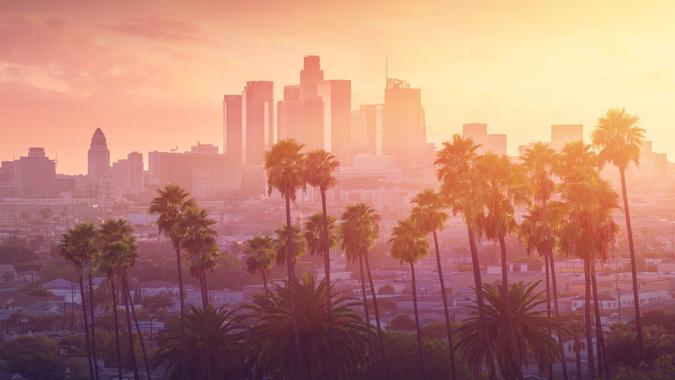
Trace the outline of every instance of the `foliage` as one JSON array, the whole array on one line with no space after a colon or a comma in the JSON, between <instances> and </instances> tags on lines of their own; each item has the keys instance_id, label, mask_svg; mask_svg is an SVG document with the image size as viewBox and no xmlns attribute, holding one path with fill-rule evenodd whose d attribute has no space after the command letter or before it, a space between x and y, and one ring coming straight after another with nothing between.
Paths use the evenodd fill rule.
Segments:
<instances>
[{"instance_id":1,"label":"foliage","mask_svg":"<svg viewBox=\"0 0 675 380\"><path fill-rule=\"evenodd\" d=\"M304 146L293 139L285 139L277 142L270 150L265 153L264 162L264 166L267 176L268 192L269 196L275 188L283 197L293 201L295 200L297 190L306 188L305 175L305 158L300 152Z\"/></svg>"},{"instance_id":2,"label":"foliage","mask_svg":"<svg viewBox=\"0 0 675 380\"><path fill-rule=\"evenodd\" d=\"M380 217L375 210L363 203L359 203L347 206L341 217L340 233L342 238L342 249L344 250L347 260L351 262L357 262L359 256L366 254L372 249L379 235L379 225Z\"/></svg>"},{"instance_id":3,"label":"foliage","mask_svg":"<svg viewBox=\"0 0 675 380\"><path fill-rule=\"evenodd\" d=\"M415 331L415 322L406 314L399 314L392 319L389 323L389 330L410 331Z\"/></svg>"},{"instance_id":4,"label":"foliage","mask_svg":"<svg viewBox=\"0 0 675 380\"><path fill-rule=\"evenodd\" d=\"M413 220L409 218L398 222L394 228L390 239L392 256L397 259L402 263L413 263L428 254L429 248L428 242Z\"/></svg>"},{"instance_id":5,"label":"foliage","mask_svg":"<svg viewBox=\"0 0 675 380\"><path fill-rule=\"evenodd\" d=\"M170 308L174 303L174 298L171 294L164 292L152 296L143 298L142 303L143 309L147 309L150 313L156 313L161 310Z\"/></svg>"},{"instance_id":6,"label":"foliage","mask_svg":"<svg viewBox=\"0 0 675 380\"><path fill-rule=\"evenodd\" d=\"M287 242L287 227L283 226L275 231L276 263L280 265L286 262L286 252L288 247ZM294 255L295 259L304 255L307 249L306 242L302 234L301 227L297 225L292 225L292 240Z\"/></svg>"},{"instance_id":7,"label":"foliage","mask_svg":"<svg viewBox=\"0 0 675 380\"><path fill-rule=\"evenodd\" d=\"M56 343L51 339L46 336L20 336L4 344L3 348L4 354L8 364L8 369L14 372L17 372L23 376L29 378L50 380L62 379L64 375L62 364L58 356L58 348Z\"/></svg>"},{"instance_id":8,"label":"foliage","mask_svg":"<svg viewBox=\"0 0 675 380\"><path fill-rule=\"evenodd\" d=\"M304 236L308 250L311 255L321 255L325 251L322 248L322 239L321 239L323 228L323 217L322 213L313 213L305 223L305 231ZM332 248L338 244L339 238L339 233L337 225L335 223L335 218L329 215L327 216L328 228L328 249Z\"/></svg>"},{"instance_id":9,"label":"foliage","mask_svg":"<svg viewBox=\"0 0 675 380\"><path fill-rule=\"evenodd\" d=\"M394 287L388 284L386 284L381 287L378 290L377 294L380 295L391 295L395 294L395 290Z\"/></svg>"}]
</instances>

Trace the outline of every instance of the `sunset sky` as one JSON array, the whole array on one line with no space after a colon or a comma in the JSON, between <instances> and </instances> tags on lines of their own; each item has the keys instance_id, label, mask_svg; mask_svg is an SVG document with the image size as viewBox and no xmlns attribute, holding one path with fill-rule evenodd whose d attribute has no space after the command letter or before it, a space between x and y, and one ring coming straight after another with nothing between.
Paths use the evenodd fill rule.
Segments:
<instances>
[{"instance_id":1,"label":"sunset sky","mask_svg":"<svg viewBox=\"0 0 675 380\"><path fill-rule=\"evenodd\" d=\"M352 80L353 106L383 102L385 56L389 61L389 76L405 79L421 90L431 139L438 143L461 131L462 122L488 122L491 132L508 133L509 152L516 154L518 145L548 138L551 123L582 123L588 133L598 117L610 107L623 107L639 116L656 150L675 158L675 1L473 1L404 2L394 1L274 1L124 2L0 0L0 161L24 155L29 146L45 146L48 156L58 159L57 171L67 173L85 173L88 142L97 126L105 131L114 161L133 151L187 149L197 141L222 145L221 100L225 93L239 93L247 80L274 80L277 100L284 85L298 83L303 55L320 54L326 78Z\"/></svg>"}]
</instances>

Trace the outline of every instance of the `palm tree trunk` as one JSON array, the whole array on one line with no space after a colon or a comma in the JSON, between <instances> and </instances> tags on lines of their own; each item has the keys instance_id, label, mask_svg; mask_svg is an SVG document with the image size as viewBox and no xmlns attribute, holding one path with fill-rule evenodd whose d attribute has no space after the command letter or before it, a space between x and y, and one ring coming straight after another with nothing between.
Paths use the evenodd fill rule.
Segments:
<instances>
[{"instance_id":1,"label":"palm tree trunk","mask_svg":"<svg viewBox=\"0 0 675 380\"><path fill-rule=\"evenodd\" d=\"M437 269L439 277L439 280L443 302L444 311L446 326L447 341L450 355L451 368L452 380L456 380L456 367L453 342L452 337L451 323L449 314L447 297L443 274L440 256L440 253L436 230L432 230L433 236L436 259Z\"/></svg>"},{"instance_id":2,"label":"palm tree trunk","mask_svg":"<svg viewBox=\"0 0 675 380\"><path fill-rule=\"evenodd\" d=\"M639 292L639 286L637 276L637 269L635 256L635 252L632 228L630 213L625 176L625 169L620 167L619 169L621 182L624 211L628 238L630 258L631 262L632 281L634 301L636 327L639 351L641 361L645 361L645 352L644 341L641 318Z\"/></svg>"},{"instance_id":3,"label":"palm tree trunk","mask_svg":"<svg viewBox=\"0 0 675 380\"><path fill-rule=\"evenodd\" d=\"M506 326L509 338L509 346L510 348L508 354L511 365L515 372L514 374L518 379L522 379L521 356L520 350L517 344L517 341L513 324L513 315L511 309L511 305L508 301L509 297L508 290L508 275L507 252L505 240L505 236L500 233L498 238L500 247L502 274L502 280L501 293L504 300L505 315L507 315L506 322Z\"/></svg>"},{"instance_id":4,"label":"palm tree trunk","mask_svg":"<svg viewBox=\"0 0 675 380\"><path fill-rule=\"evenodd\" d=\"M370 320L365 283L365 274L362 255L358 255L360 278L361 286L363 302L364 310L364 317L365 321L370 328ZM371 378L375 379L375 369L374 352L371 339L369 339L369 349L371 357L371 364L370 366Z\"/></svg>"},{"instance_id":5,"label":"palm tree trunk","mask_svg":"<svg viewBox=\"0 0 675 380\"><path fill-rule=\"evenodd\" d=\"M112 301L113 311L112 309L115 334L115 336L118 370L119 379L123 379L123 375L121 357L121 346L119 330L119 326L117 312L117 305L115 284L114 279L112 275L110 275L109 278L111 286L112 297Z\"/></svg>"},{"instance_id":6,"label":"palm tree trunk","mask_svg":"<svg viewBox=\"0 0 675 380\"><path fill-rule=\"evenodd\" d=\"M129 306L129 300L126 295L128 292L126 278L126 274L122 274L122 292L124 300L125 313L126 317L129 349L129 355L130 363L134 373L134 380L140 380L140 378L136 356L134 340L131 321Z\"/></svg>"},{"instance_id":7,"label":"palm tree trunk","mask_svg":"<svg viewBox=\"0 0 675 380\"><path fill-rule=\"evenodd\" d=\"M417 341L418 347L419 363L421 376L422 380L426 380L426 368L424 358L422 341L420 324L418 311L417 300L416 278L415 273L414 262L409 263L410 266L412 282L413 299L414 313L415 320Z\"/></svg>"},{"instance_id":8,"label":"palm tree trunk","mask_svg":"<svg viewBox=\"0 0 675 380\"><path fill-rule=\"evenodd\" d=\"M546 303L546 307L547 317L550 321L552 317L551 314L551 306L550 297L551 299L550 290L550 264L548 258L548 254L544 251L545 267L545 281ZM553 361L547 363L548 370L548 374L549 380L553 378ZM549 335L553 334L549 326L548 331Z\"/></svg>"},{"instance_id":9,"label":"palm tree trunk","mask_svg":"<svg viewBox=\"0 0 675 380\"><path fill-rule=\"evenodd\" d=\"M208 332L208 324L207 317L208 319L207 309L209 306L208 291L205 272L202 271L200 274L200 280L202 292L202 301L204 313L203 314L205 319L203 324L203 328L204 340L206 344L206 348L207 352L206 357L206 363L207 369L209 376L209 380L212 375L211 355L212 355L210 343L210 338Z\"/></svg>"},{"instance_id":10,"label":"palm tree trunk","mask_svg":"<svg viewBox=\"0 0 675 380\"><path fill-rule=\"evenodd\" d=\"M91 314L91 333L92 355L92 360L93 358L95 380L99 380L100 375L99 374L97 358L95 327L95 310L93 286L93 281L91 271L88 276L89 296L90 299L89 306Z\"/></svg>"},{"instance_id":11,"label":"palm tree trunk","mask_svg":"<svg viewBox=\"0 0 675 380\"><path fill-rule=\"evenodd\" d=\"M578 380L582 380L582 364L580 350L581 346L579 335L575 333L574 339L575 341L575 346L576 368L576 379Z\"/></svg>"},{"instance_id":12,"label":"palm tree trunk","mask_svg":"<svg viewBox=\"0 0 675 380\"><path fill-rule=\"evenodd\" d=\"M287 231L286 254L286 258L288 277L288 286L290 286L291 294L291 301L292 305L291 310L293 323L294 339L294 347L297 364L297 370L299 379L303 380L306 379L305 374L305 368L303 364L303 358L300 344L299 329L297 318L297 314L293 292L294 287L291 285L296 281L295 272L295 257L293 246L293 233L290 209L290 197L285 195L286 223Z\"/></svg>"},{"instance_id":13,"label":"palm tree trunk","mask_svg":"<svg viewBox=\"0 0 675 380\"><path fill-rule=\"evenodd\" d=\"M376 292L369 263L369 258L367 254L363 254L363 261L364 261L372 297L373 301L374 313L376 321L376 325L378 332L378 336L380 348L382 355L383 362L383 366L385 373L385 378L389 378L388 369L388 363L386 359L386 353L384 348L383 335L380 322L379 311Z\"/></svg>"},{"instance_id":14,"label":"palm tree trunk","mask_svg":"<svg viewBox=\"0 0 675 380\"><path fill-rule=\"evenodd\" d=\"M264 288L266 294L269 290L268 288L267 275L266 270L263 269L261 272L263 280Z\"/></svg>"},{"instance_id":15,"label":"palm tree trunk","mask_svg":"<svg viewBox=\"0 0 675 380\"><path fill-rule=\"evenodd\" d=\"M585 305L584 309L586 337L587 356L588 364L589 378L592 379L595 377L595 368L592 337L592 327L590 309L591 308L590 301L591 285L588 260L584 258L585 293Z\"/></svg>"},{"instance_id":16,"label":"palm tree trunk","mask_svg":"<svg viewBox=\"0 0 675 380\"><path fill-rule=\"evenodd\" d=\"M487 325L485 317L483 291L479 260L477 249L475 241L475 237L473 229L469 223L467 223L467 229L472 259L472 263L474 275L474 284L476 295L476 300L478 308L479 317L483 339L486 350L486 358L489 374L489 378L492 380L497 380L491 341L487 331Z\"/></svg>"},{"instance_id":17,"label":"palm tree trunk","mask_svg":"<svg viewBox=\"0 0 675 380\"><path fill-rule=\"evenodd\" d=\"M205 311L209 305L208 292L205 273L204 274L203 272L199 274L199 279L201 290L202 306Z\"/></svg>"},{"instance_id":18,"label":"palm tree trunk","mask_svg":"<svg viewBox=\"0 0 675 380\"><path fill-rule=\"evenodd\" d=\"M145 346L143 335L135 312L135 308L131 294L129 290L128 280L125 275L124 279L127 290L126 295L128 298L132 315L139 339L144 365L147 377L148 380L152 379Z\"/></svg>"},{"instance_id":19,"label":"palm tree trunk","mask_svg":"<svg viewBox=\"0 0 675 380\"><path fill-rule=\"evenodd\" d=\"M179 290L180 318L181 340L184 347L185 343L185 327L184 322L185 314L184 299L185 299L184 292L184 288L182 272L182 265L180 241L178 240L174 242L174 248L176 255L177 270ZM188 368L184 365L182 365L181 372L184 379L188 377Z\"/></svg>"},{"instance_id":20,"label":"palm tree trunk","mask_svg":"<svg viewBox=\"0 0 675 380\"><path fill-rule=\"evenodd\" d=\"M88 361L90 376L92 379L95 378L92 358L91 351L90 338L87 308L85 303L86 295L85 297L84 286L83 275L81 272L79 275L79 283L81 295L81 304L83 313L85 336L85 345Z\"/></svg>"},{"instance_id":21,"label":"palm tree trunk","mask_svg":"<svg viewBox=\"0 0 675 380\"><path fill-rule=\"evenodd\" d=\"M596 322L596 333L598 356L598 360L599 376L602 377L604 372L604 377L609 378L609 365L607 361L606 344L605 346L604 332L602 328L600 309L600 303L598 299L598 290L596 274L595 263L590 263L593 297L595 305L594 306Z\"/></svg>"},{"instance_id":22,"label":"palm tree trunk","mask_svg":"<svg viewBox=\"0 0 675 380\"><path fill-rule=\"evenodd\" d=\"M325 277L327 285L328 296L326 298L326 304L329 323L329 341L330 345L329 349L330 353L330 363L333 370L329 371L337 378L337 356L335 339L333 310L332 289L329 251L330 249L328 242L328 221L327 210L326 191L324 188L320 188L321 199L322 203L322 234L321 238L322 242L323 257Z\"/></svg>"},{"instance_id":23,"label":"palm tree trunk","mask_svg":"<svg viewBox=\"0 0 675 380\"><path fill-rule=\"evenodd\" d=\"M568 380L568 375L565 357L564 354L564 348L559 316L558 292L557 287L557 281L555 269L555 261L551 245L548 245L547 254L549 262L551 279L552 285L553 297L554 301L553 303L554 311L556 319L556 326L558 341L559 348L561 353L562 353L561 358L563 374L564 380Z\"/></svg>"}]
</instances>

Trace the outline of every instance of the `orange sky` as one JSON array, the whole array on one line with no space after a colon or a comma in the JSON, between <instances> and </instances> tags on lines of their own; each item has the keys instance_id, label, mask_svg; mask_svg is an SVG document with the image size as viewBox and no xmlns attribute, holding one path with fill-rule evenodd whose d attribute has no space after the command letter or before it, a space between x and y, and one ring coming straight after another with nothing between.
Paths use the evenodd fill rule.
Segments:
<instances>
[{"instance_id":1,"label":"orange sky","mask_svg":"<svg viewBox=\"0 0 675 380\"><path fill-rule=\"evenodd\" d=\"M641 124L657 150L675 156L675 106L675 25L675 2L637 1L580 2L538 1L413 2L313 1L245 1L155 2L25 1L0 0L0 160L24 155L28 146L45 146L50 157L58 157L58 171L70 173L86 172L86 152L91 134L99 125L107 135L113 160L135 151L186 149L197 141L222 144L221 95L240 92L246 80L274 79L278 98L283 85L297 83L303 55L320 54L326 78L352 80L353 106L383 101L384 61L388 55L390 76L408 80L413 86L421 88L431 138L437 143L460 131L462 122L485 121L493 132L509 134L509 151L516 154L518 144L548 139L551 123L583 123L589 132L596 119L609 107L624 107L642 117Z\"/></svg>"}]
</instances>

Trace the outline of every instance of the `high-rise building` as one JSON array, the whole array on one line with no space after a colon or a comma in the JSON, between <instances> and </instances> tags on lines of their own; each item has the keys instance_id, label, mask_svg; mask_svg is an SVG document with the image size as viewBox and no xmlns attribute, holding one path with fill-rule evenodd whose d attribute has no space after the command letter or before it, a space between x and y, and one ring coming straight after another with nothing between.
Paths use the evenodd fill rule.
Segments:
<instances>
[{"instance_id":1,"label":"high-rise building","mask_svg":"<svg viewBox=\"0 0 675 380\"><path fill-rule=\"evenodd\" d=\"M243 164L244 160L243 154L244 150L243 122L242 95L225 95L223 101L223 152L228 161L235 165L239 165Z\"/></svg>"},{"instance_id":2,"label":"high-rise building","mask_svg":"<svg viewBox=\"0 0 675 380\"><path fill-rule=\"evenodd\" d=\"M382 138L384 119L384 104L375 104L373 105L361 105L359 109L352 111L351 128L351 146L354 154L364 154L382 156Z\"/></svg>"},{"instance_id":3,"label":"high-rise building","mask_svg":"<svg viewBox=\"0 0 675 380\"><path fill-rule=\"evenodd\" d=\"M343 162L348 160L349 154L351 119L351 81L347 80L326 80L319 83L317 87L317 94L321 99L323 106L323 149L331 152L339 158Z\"/></svg>"},{"instance_id":4,"label":"high-rise building","mask_svg":"<svg viewBox=\"0 0 675 380\"><path fill-rule=\"evenodd\" d=\"M579 141L583 141L583 125L575 124L561 124L557 125L551 125L551 148L557 150L561 150L565 144L572 142Z\"/></svg>"},{"instance_id":5,"label":"high-rise building","mask_svg":"<svg viewBox=\"0 0 675 380\"><path fill-rule=\"evenodd\" d=\"M322 82L324 77L320 65L320 56L305 56L303 62L303 68L300 73L300 99L303 100L317 96L317 85Z\"/></svg>"},{"instance_id":6,"label":"high-rise building","mask_svg":"<svg viewBox=\"0 0 675 380\"><path fill-rule=\"evenodd\" d=\"M249 81L245 87L242 97L242 108L244 112L242 117L244 136L243 145L245 153L245 165L262 165L265 151L276 141L274 122L273 82L269 81Z\"/></svg>"},{"instance_id":7,"label":"high-rise building","mask_svg":"<svg viewBox=\"0 0 675 380\"><path fill-rule=\"evenodd\" d=\"M318 149L324 147L324 132L323 128L324 116L323 102L318 96L310 97L302 100L300 96L300 85L284 86L284 100L277 102L277 123L278 139L283 139L292 138L305 145L306 150Z\"/></svg>"},{"instance_id":8,"label":"high-rise building","mask_svg":"<svg viewBox=\"0 0 675 380\"><path fill-rule=\"evenodd\" d=\"M31 198L44 198L51 197L56 195L55 187L56 173L56 162L50 159L46 156L44 148L40 147L30 147L27 156L22 156L18 160L14 160L12 167L12 181L18 188L19 193L22 197Z\"/></svg>"},{"instance_id":9,"label":"high-rise building","mask_svg":"<svg viewBox=\"0 0 675 380\"><path fill-rule=\"evenodd\" d=\"M463 138L471 138L475 143L480 145L477 151L478 153L491 152L497 154L502 155L507 153L507 138L506 134L489 134L487 130L487 124L483 123L467 123L463 125Z\"/></svg>"},{"instance_id":10,"label":"high-rise building","mask_svg":"<svg viewBox=\"0 0 675 380\"><path fill-rule=\"evenodd\" d=\"M385 94L383 141L383 154L392 156L395 164L404 167L411 167L422 163L424 159L419 153L426 150L426 136L424 111L421 101L421 90L411 88L407 82L395 79L388 79Z\"/></svg>"},{"instance_id":11,"label":"high-rise building","mask_svg":"<svg viewBox=\"0 0 675 380\"><path fill-rule=\"evenodd\" d=\"M88 153L88 175L90 179L95 181L99 178L109 176L110 160L110 152L107 146L106 137L100 128L97 128L92 136Z\"/></svg>"},{"instance_id":12,"label":"high-rise building","mask_svg":"<svg viewBox=\"0 0 675 380\"><path fill-rule=\"evenodd\" d=\"M137 194L142 192L144 188L144 172L143 155L138 152L133 152L128 154L126 159L122 159L114 162L110 170L111 174L113 188L118 192L124 194Z\"/></svg>"}]
</instances>

